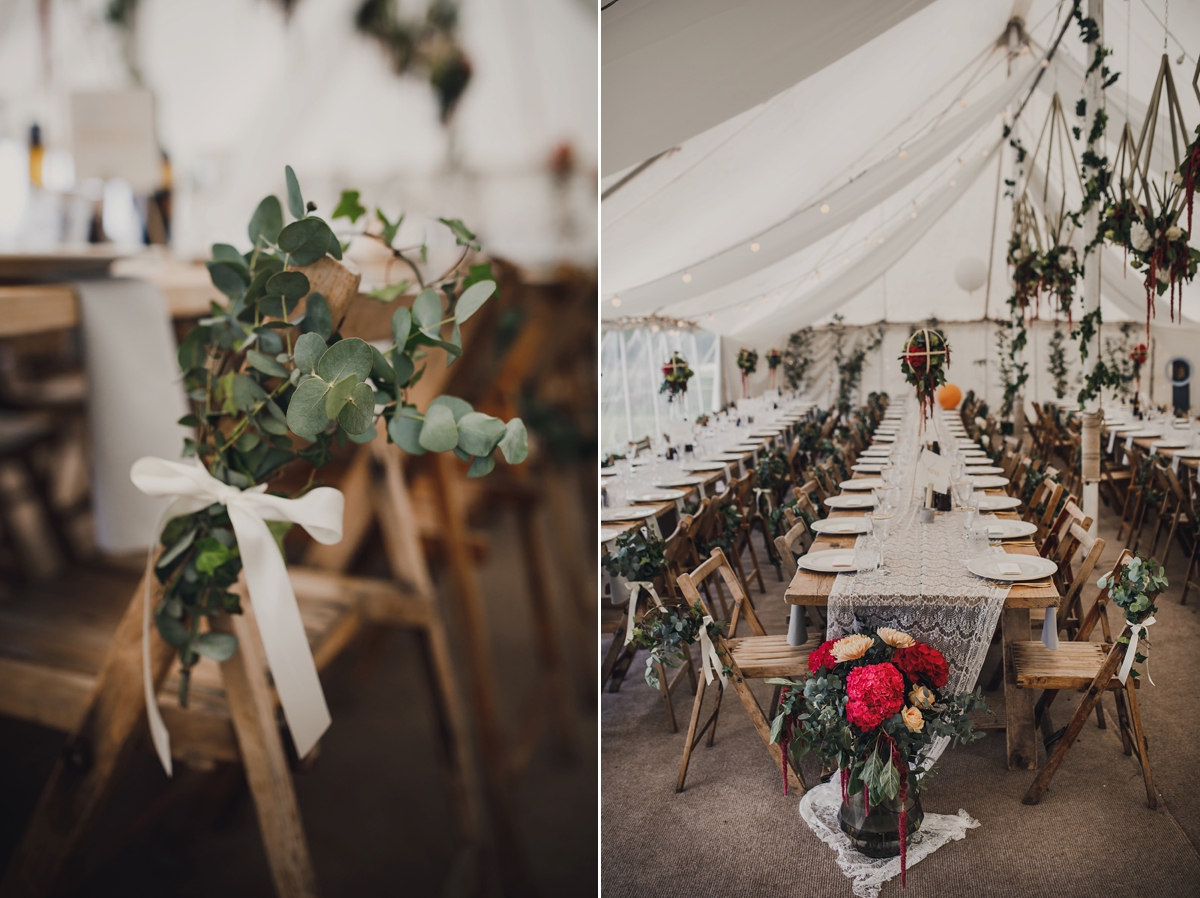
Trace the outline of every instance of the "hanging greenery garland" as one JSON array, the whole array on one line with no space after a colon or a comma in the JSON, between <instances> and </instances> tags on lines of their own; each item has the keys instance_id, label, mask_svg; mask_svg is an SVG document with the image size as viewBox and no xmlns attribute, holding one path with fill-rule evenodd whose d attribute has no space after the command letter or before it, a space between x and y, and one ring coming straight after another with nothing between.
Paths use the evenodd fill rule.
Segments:
<instances>
[{"instance_id":1,"label":"hanging greenery garland","mask_svg":"<svg viewBox=\"0 0 1200 898\"><path fill-rule=\"evenodd\" d=\"M677 394L686 393L688 381L694 376L694 371L689 367L685 358L679 352L674 352L668 361L662 368L664 379L659 391L660 394L666 392L668 396L668 402L672 402Z\"/></svg>"},{"instance_id":2,"label":"hanging greenery garland","mask_svg":"<svg viewBox=\"0 0 1200 898\"><path fill-rule=\"evenodd\" d=\"M936 388L946 382L945 369L950 360L950 348L947 341L939 331L923 328L914 332L907 341L900 357L902 371L907 382L916 388L916 394L923 413L922 418L933 415Z\"/></svg>"},{"instance_id":3,"label":"hanging greenery garland","mask_svg":"<svg viewBox=\"0 0 1200 898\"><path fill-rule=\"evenodd\" d=\"M1066 335L1062 329L1056 326L1049 344L1049 370L1053 378L1055 397L1060 401L1065 397L1068 386L1068 369L1064 344Z\"/></svg>"},{"instance_id":4,"label":"hanging greenery garland","mask_svg":"<svg viewBox=\"0 0 1200 898\"><path fill-rule=\"evenodd\" d=\"M771 348L768 352L766 357L770 374L770 384L772 389L778 388L778 374L777 370L782 363L783 359L781 351L776 348Z\"/></svg>"},{"instance_id":5,"label":"hanging greenery garland","mask_svg":"<svg viewBox=\"0 0 1200 898\"><path fill-rule=\"evenodd\" d=\"M783 367L785 380L790 389L802 391L807 388L806 375L814 360L812 352L812 347L815 340L815 330L809 326L791 334L783 354Z\"/></svg>"},{"instance_id":6,"label":"hanging greenery garland","mask_svg":"<svg viewBox=\"0 0 1200 898\"><path fill-rule=\"evenodd\" d=\"M739 350L737 358L737 365L741 372L741 376L743 392L743 397L748 396L748 377L757 371L758 354L756 350L744 347Z\"/></svg>"}]
</instances>

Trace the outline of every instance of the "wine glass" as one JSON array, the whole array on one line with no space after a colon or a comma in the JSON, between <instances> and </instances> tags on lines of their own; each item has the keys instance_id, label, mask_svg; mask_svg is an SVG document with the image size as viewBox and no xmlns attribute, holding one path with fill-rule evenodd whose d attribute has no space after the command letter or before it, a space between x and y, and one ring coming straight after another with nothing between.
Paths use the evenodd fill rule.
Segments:
<instances>
[{"instance_id":1,"label":"wine glass","mask_svg":"<svg viewBox=\"0 0 1200 898\"><path fill-rule=\"evenodd\" d=\"M885 574L890 573L885 566L884 555L885 545L890 533L890 526L893 516L891 510L881 510L877 509L867 515L870 522L871 532L878 542L879 563L880 573Z\"/></svg>"},{"instance_id":2,"label":"wine glass","mask_svg":"<svg viewBox=\"0 0 1200 898\"><path fill-rule=\"evenodd\" d=\"M880 554L876 539L870 535L861 535L856 538L854 546L854 560L858 576L865 580L873 580L879 577Z\"/></svg>"}]
</instances>

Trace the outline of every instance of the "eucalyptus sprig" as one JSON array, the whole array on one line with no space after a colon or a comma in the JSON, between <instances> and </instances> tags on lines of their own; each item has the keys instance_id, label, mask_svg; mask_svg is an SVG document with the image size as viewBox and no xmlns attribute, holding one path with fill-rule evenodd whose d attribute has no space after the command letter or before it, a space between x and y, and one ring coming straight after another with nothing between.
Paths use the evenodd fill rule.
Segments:
<instances>
[{"instance_id":1,"label":"eucalyptus sprig","mask_svg":"<svg viewBox=\"0 0 1200 898\"><path fill-rule=\"evenodd\" d=\"M528 454L527 432L519 417L508 422L477 412L460 397L438 396L421 412L408 394L424 373L427 347L445 349L449 364L463 354L460 328L496 291L488 263L466 266L469 251L479 248L472 233L458 220L442 220L465 249L454 267L429 279L404 255L422 288L411 309L400 306L391 319L394 343L383 352L358 338L343 338L329 303L309 282L310 266L336 264L345 248L311 202L306 202L291 166L285 168L288 212L293 220L285 225L284 207L275 195L262 199L248 224L249 251L217 243L207 265L213 285L227 297L183 339L177 354L192 411L179 421L195 431L184 443L184 457L196 457L214 478L241 489L274 483L288 466L299 461L311 466L307 485L287 498L296 498L312 485L314 471L331 461L333 445L374 440L381 419L389 439L410 454L451 450L470 465L468 476L479 477L493 470L497 449L511 465L522 462ZM165 589L153 615L161 636L181 651L181 704L186 705L189 670L202 655L222 662L237 650L234 636L202 630L201 618L240 611L236 595L229 591L242 569L236 540L223 505L169 521L160 537L164 548L154 571ZM355 191L346 191L332 217L357 221L365 211ZM376 210L384 225L376 237L391 245L399 228ZM280 544L289 525L267 522Z\"/></svg>"},{"instance_id":2,"label":"eucalyptus sprig","mask_svg":"<svg viewBox=\"0 0 1200 898\"><path fill-rule=\"evenodd\" d=\"M1126 564L1100 577L1096 585L1101 589L1108 589L1111 600L1122 609L1129 624L1141 624L1156 614L1157 610L1153 600L1169 586L1168 579L1161 565L1152 558L1137 554ZM1139 640L1139 647L1149 651L1148 635L1144 632ZM1135 663L1145 663L1147 655L1139 650L1135 655ZM1127 634L1116 639L1119 644L1127 645L1129 641ZM1130 673L1135 678L1140 675L1134 668Z\"/></svg>"}]
</instances>

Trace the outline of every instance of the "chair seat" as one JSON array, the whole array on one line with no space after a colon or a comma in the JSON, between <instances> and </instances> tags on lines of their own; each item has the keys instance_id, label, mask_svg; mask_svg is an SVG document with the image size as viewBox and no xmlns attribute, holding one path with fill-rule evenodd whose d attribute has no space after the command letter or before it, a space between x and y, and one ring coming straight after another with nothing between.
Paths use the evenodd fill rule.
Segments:
<instances>
[{"instance_id":1,"label":"chair seat","mask_svg":"<svg viewBox=\"0 0 1200 898\"><path fill-rule=\"evenodd\" d=\"M786 634L756 637L745 637L726 641L738 666L745 677L756 679L771 677L808 676L808 656L821 645L824 639L820 636L811 637L805 644L798 646L788 645Z\"/></svg>"},{"instance_id":2,"label":"chair seat","mask_svg":"<svg viewBox=\"0 0 1200 898\"><path fill-rule=\"evenodd\" d=\"M1103 665L1112 645L1100 643L1067 641L1060 642L1058 649L1050 650L1041 642L1015 642L1012 646L1017 685L1022 688L1061 690L1083 690L1088 688ZM1121 687L1114 675L1107 688L1113 689ZM1133 679L1134 686L1138 686L1138 680Z\"/></svg>"}]
</instances>

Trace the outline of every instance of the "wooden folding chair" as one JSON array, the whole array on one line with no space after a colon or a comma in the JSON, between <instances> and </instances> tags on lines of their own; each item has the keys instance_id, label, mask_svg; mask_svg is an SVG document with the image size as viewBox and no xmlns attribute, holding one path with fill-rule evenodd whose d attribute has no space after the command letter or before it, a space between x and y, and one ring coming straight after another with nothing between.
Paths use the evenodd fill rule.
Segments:
<instances>
[{"instance_id":1,"label":"wooden folding chair","mask_svg":"<svg viewBox=\"0 0 1200 898\"><path fill-rule=\"evenodd\" d=\"M749 470L740 478L735 479L733 483L733 497L741 515L741 521L735 533L733 542L734 552L739 558L744 550L748 549L761 593L765 594L765 586L752 537L752 532L756 525L763 538L765 544L770 552L770 539L766 522L759 509L754 487L757 474L755 470Z\"/></svg>"},{"instance_id":2,"label":"wooden folding chair","mask_svg":"<svg viewBox=\"0 0 1200 898\"><path fill-rule=\"evenodd\" d=\"M791 509L785 509L785 514L791 526L786 533L776 538L775 545L782 562L788 581L795 577L798 567L796 559L807 552L812 545L813 537L811 532L802 520L796 519L791 513ZM796 613L803 615L801 619L801 637L804 642L808 641L807 628L810 624L817 627L819 633L824 633L826 625L825 621L820 615L820 610L815 606L790 606L789 617Z\"/></svg>"},{"instance_id":3,"label":"wooden folding chair","mask_svg":"<svg viewBox=\"0 0 1200 898\"><path fill-rule=\"evenodd\" d=\"M697 588L697 583L718 574L733 595L733 613L729 620L728 636L719 635L712 641L721 665L727 669L727 680L737 694L779 771L788 777L789 784L803 792L806 788L803 779L770 738L770 725L749 686L748 679L807 676L807 658L822 642L816 637L802 646L788 646L786 635L767 636L724 553L719 548L713 550L711 557L695 570L678 578L678 585L689 603L701 602L705 613L711 615ZM719 689L716 706L703 726L698 725L707 684L705 678L700 678L688 730L676 791L683 790L693 749L708 730L708 746L713 744L724 686ZM736 639L737 627L743 617L755 636Z\"/></svg>"},{"instance_id":4,"label":"wooden folding chair","mask_svg":"<svg viewBox=\"0 0 1200 898\"><path fill-rule=\"evenodd\" d=\"M1148 808L1157 808L1157 792L1153 781L1136 694L1139 681L1132 677L1123 685L1115 675L1128 648L1117 641L1109 644L1088 641L1096 624L1106 618L1109 589L1099 590L1074 639L1060 644L1057 650L1049 650L1040 642L1017 642L1012 645L1017 687L1045 690L1035 710L1037 724L1050 731L1049 708L1060 690L1084 691L1085 696L1057 741L1052 737L1047 741L1054 745L1046 764L1038 774L1021 801L1037 805L1093 709L1098 709L1104 692L1114 693L1123 748L1126 755L1136 753L1142 769ZM1114 574L1134 556L1125 549L1114 567Z\"/></svg>"},{"instance_id":5,"label":"wooden folding chair","mask_svg":"<svg viewBox=\"0 0 1200 898\"><path fill-rule=\"evenodd\" d=\"M1170 466L1164 466L1158 469L1159 481L1165 493L1163 510L1156 523L1150 554L1166 567L1176 537L1185 534L1190 536L1196 532L1196 522L1192 512L1191 501L1181 482ZM1157 553L1160 537L1166 529L1166 537L1161 560ZM1179 530L1181 522L1185 525L1183 530Z\"/></svg>"},{"instance_id":6,"label":"wooden folding chair","mask_svg":"<svg viewBox=\"0 0 1200 898\"><path fill-rule=\"evenodd\" d=\"M1107 543L1101 538L1092 538L1082 525L1071 518L1069 530L1071 552L1060 562L1060 569L1070 567L1071 560L1078 550L1081 555L1081 561L1078 570L1065 579L1069 584L1063 593L1058 606L1058 630L1065 630L1070 638L1074 639L1082 624L1084 616L1081 604L1082 589L1089 581ZM1036 608L1031 614L1032 618L1044 617L1045 612ZM1102 620L1105 639L1109 639L1107 618Z\"/></svg>"}]
</instances>

